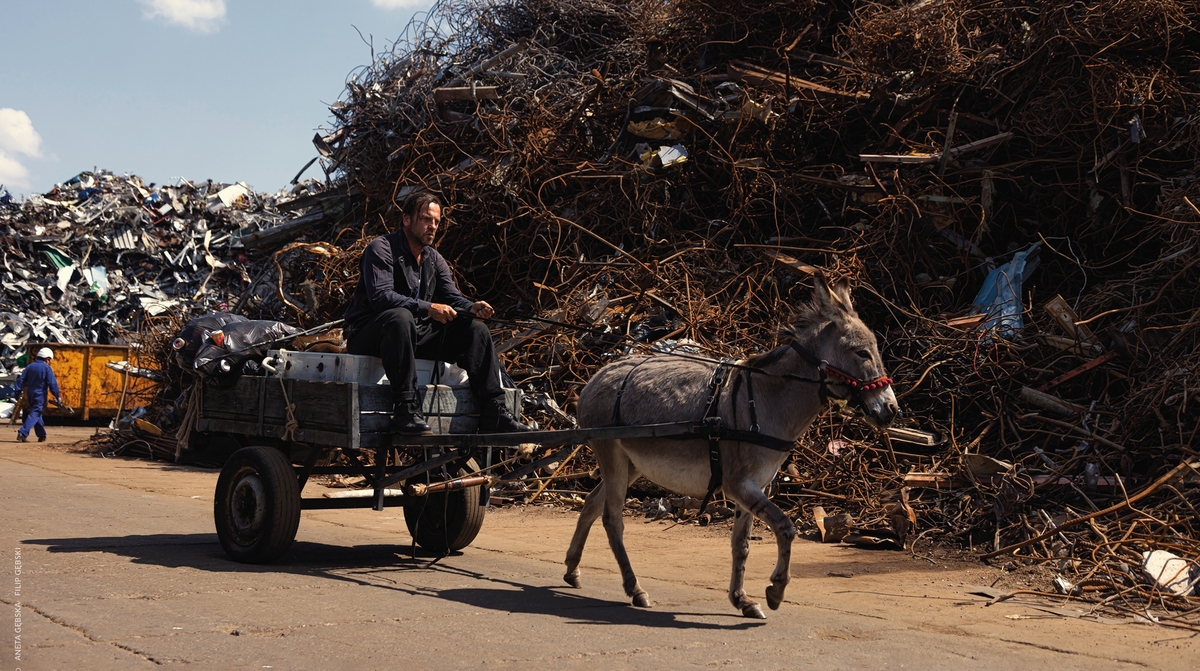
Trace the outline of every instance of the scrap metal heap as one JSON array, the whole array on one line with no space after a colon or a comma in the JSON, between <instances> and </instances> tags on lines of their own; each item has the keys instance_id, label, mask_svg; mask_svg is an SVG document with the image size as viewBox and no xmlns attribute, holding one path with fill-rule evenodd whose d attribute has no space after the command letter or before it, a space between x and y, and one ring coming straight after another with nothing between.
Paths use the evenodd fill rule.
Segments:
<instances>
[{"instance_id":1,"label":"scrap metal heap","mask_svg":"<svg viewBox=\"0 0 1200 671\"><path fill-rule=\"evenodd\" d=\"M26 342L112 343L120 341L124 332L138 330L143 320L166 314L211 311L233 300L244 310L274 315L281 313L285 303L270 286L260 283L247 293L265 247L261 240L306 218L288 213L299 209L325 188L316 183L306 183L272 196L254 192L245 184L192 183L185 180L174 186L147 184L138 177L99 170L80 174L48 192L19 202L8 196L0 206L0 236L3 241L4 277L0 309L6 324L0 363L10 367Z\"/></svg>"},{"instance_id":2,"label":"scrap metal heap","mask_svg":"<svg viewBox=\"0 0 1200 671\"><path fill-rule=\"evenodd\" d=\"M453 261L466 290L498 304L502 315L539 317L575 327L536 322L502 333L508 369L526 389L546 394L531 414L545 425L563 426L579 389L599 366L644 344L682 340L713 356L741 356L771 348L795 305L807 298L811 266L853 279L863 320L875 327L907 416L899 430L881 434L839 412L827 414L806 435L773 490L807 525L816 505L850 515L849 531L885 528L915 553L946 541L992 552L1009 568L1041 563L1062 572L1056 589L1064 595L1178 624L1196 609L1196 512L1200 374L1200 230L1197 103L1200 3L1152 0L839 2L630 2L513 0L443 2L348 83L330 132L317 139L329 165L368 199L366 237L382 231L389 204L420 184L452 203L441 249ZM1154 574L1156 549L1185 558L1180 576ZM548 490L572 501L591 482L582 477ZM579 456L558 475L586 475L590 463ZM668 497L649 506L661 515Z\"/></svg>"},{"instance_id":3,"label":"scrap metal heap","mask_svg":"<svg viewBox=\"0 0 1200 671\"><path fill-rule=\"evenodd\" d=\"M1174 0L831 2L469 0L442 2L349 81L330 128L314 139L344 213L296 235L322 244L281 250L279 266L260 260L269 292L249 292L255 273L213 269L231 280L221 297L231 310L314 325L340 316L366 240L395 226L395 202L417 185L436 191L450 205L438 248L453 264L465 294L489 300L508 321L495 325L508 370L532 399L525 413L544 427L567 426L578 391L601 365L645 346L685 346L715 356L744 356L771 348L796 306L807 299L813 267L854 281L858 312L875 329L905 413L898 429L879 433L846 412L826 413L802 439L771 493L827 538L893 543L924 554L934 542L974 548L1012 568L1040 563L1058 571L1057 592L1095 611L1122 611L1183 628L1196 626L1198 433L1200 422L1200 121L1196 109L1200 72L1199 2ZM564 480L536 491L574 501L591 483L586 451L553 471ZM670 514L666 498L651 503L657 514ZM200 251L194 271L209 271Z\"/></svg>"}]
</instances>

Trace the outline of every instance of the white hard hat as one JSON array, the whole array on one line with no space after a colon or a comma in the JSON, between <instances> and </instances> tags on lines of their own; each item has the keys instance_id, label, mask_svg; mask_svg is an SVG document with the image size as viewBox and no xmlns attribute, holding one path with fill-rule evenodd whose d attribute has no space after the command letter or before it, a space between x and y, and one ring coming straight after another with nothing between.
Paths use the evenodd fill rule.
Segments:
<instances>
[{"instance_id":1,"label":"white hard hat","mask_svg":"<svg viewBox=\"0 0 1200 671\"><path fill-rule=\"evenodd\" d=\"M36 359L53 359L54 357L53 351L49 347L40 348L36 354Z\"/></svg>"}]
</instances>

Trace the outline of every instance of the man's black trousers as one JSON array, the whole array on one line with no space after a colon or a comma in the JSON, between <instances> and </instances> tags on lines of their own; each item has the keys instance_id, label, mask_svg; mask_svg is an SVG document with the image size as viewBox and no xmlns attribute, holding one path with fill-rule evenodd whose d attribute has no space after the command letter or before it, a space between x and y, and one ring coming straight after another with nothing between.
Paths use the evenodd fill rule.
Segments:
<instances>
[{"instance_id":1,"label":"man's black trousers","mask_svg":"<svg viewBox=\"0 0 1200 671\"><path fill-rule=\"evenodd\" d=\"M456 363L468 373L471 388L484 414L493 414L503 403L499 363L491 336L486 326L481 321L458 319L444 325L430 319L417 319L408 309L395 308L381 312L354 330L348 340L348 354L379 356L392 387L393 400L397 403L413 403L417 401L416 387L417 381L415 359L419 358Z\"/></svg>"}]
</instances>

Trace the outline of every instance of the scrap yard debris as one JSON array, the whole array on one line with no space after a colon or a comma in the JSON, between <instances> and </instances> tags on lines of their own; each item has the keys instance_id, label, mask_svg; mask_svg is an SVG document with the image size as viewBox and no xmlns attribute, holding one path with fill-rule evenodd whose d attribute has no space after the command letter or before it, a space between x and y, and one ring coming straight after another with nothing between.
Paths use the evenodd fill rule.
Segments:
<instances>
[{"instance_id":1,"label":"scrap yard debris","mask_svg":"<svg viewBox=\"0 0 1200 671\"><path fill-rule=\"evenodd\" d=\"M4 277L0 313L6 322L1 363L10 367L27 342L111 343L163 314L211 310L233 301L243 314L277 314L284 302L271 285L262 282L264 259L289 239L280 233L306 223L311 227L327 221L329 213L324 187L316 183L299 184L274 196L252 192L247 185L181 182L174 186L148 185L136 176L120 176L103 170L81 173L47 193L19 201L8 199L0 209L0 232L3 236Z\"/></svg>"},{"instance_id":2,"label":"scrap yard debris","mask_svg":"<svg viewBox=\"0 0 1200 671\"><path fill-rule=\"evenodd\" d=\"M456 269L464 291L498 307L493 329L509 372L527 394L526 414L544 428L568 427L578 391L601 365L628 353L677 347L718 358L745 356L774 347L795 306L806 300L815 267L854 281L862 318L875 326L905 414L898 428L881 433L841 408L822 416L800 442L770 493L804 525L830 537L880 540L922 554L933 544L958 544L1004 566L1042 565L1056 572L1059 597L1177 627L1196 628L1200 402L1200 136L1200 46L1193 32L1200 5L1175 0L828 2L754 1L734 4L585 0L457 0L440 3L351 79L314 144L332 181L273 198L216 184L149 188L132 179L106 176L3 209L6 321L29 325L5 344L5 357L30 338L168 341L193 314L221 310L308 327L340 318L366 241L394 226L395 203L414 188L429 187L449 205L439 248ZM535 496L574 502L593 484L589 454L585 451L497 497ZM646 490L654 515L685 517L687 508ZM182 391L177 377L163 386L161 422Z\"/></svg>"}]
</instances>

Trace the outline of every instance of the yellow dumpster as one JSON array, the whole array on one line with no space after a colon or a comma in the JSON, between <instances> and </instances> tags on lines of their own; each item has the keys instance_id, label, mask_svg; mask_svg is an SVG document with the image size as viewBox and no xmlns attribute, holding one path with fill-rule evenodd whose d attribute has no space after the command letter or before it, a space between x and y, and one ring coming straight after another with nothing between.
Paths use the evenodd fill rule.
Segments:
<instances>
[{"instance_id":1,"label":"yellow dumpster","mask_svg":"<svg viewBox=\"0 0 1200 671\"><path fill-rule=\"evenodd\" d=\"M27 346L30 362L39 348L48 347L55 353L51 364L60 387L62 403L75 412L59 407L48 401L45 411L45 416L72 417L84 420L116 417L121 410L149 404L157 390L157 383L151 380L121 372L108 367L109 362L127 361L134 366L138 366L137 357L128 346L49 343L36 343Z\"/></svg>"}]
</instances>

